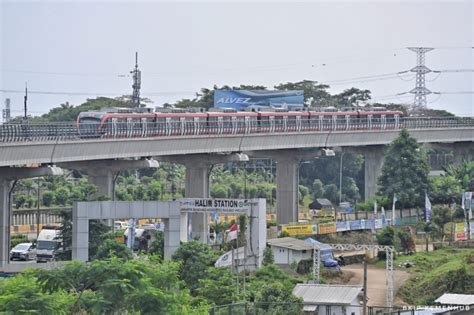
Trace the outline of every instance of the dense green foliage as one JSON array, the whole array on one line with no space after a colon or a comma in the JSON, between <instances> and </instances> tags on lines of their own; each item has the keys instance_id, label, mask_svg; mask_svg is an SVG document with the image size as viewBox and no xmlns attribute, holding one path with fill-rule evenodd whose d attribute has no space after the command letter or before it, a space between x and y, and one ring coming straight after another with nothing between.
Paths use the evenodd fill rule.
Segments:
<instances>
[{"instance_id":1,"label":"dense green foliage","mask_svg":"<svg viewBox=\"0 0 474 315\"><path fill-rule=\"evenodd\" d=\"M411 137L408 131L403 129L400 134L390 145L386 153L382 169L382 173L378 180L379 188L378 195L390 197L390 201L395 194L399 205L404 208L424 205L424 200L425 194L428 190L428 176L429 168L425 151L421 147L417 142L415 138Z\"/></svg>"},{"instance_id":2,"label":"dense green foliage","mask_svg":"<svg viewBox=\"0 0 474 315\"><path fill-rule=\"evenodd\" d=\"M428 253L419 253L409 258L415 265L410 270L412 274L408 281L400 288L399 294L405 302L411 305L432 305L435 299L445 293L474 294L474 266L473 262L474 256L474 250L470 249L457 250L455 249L443 249ZM406 260L405 256L400 258Z\"/></svg>"}]
</instances>

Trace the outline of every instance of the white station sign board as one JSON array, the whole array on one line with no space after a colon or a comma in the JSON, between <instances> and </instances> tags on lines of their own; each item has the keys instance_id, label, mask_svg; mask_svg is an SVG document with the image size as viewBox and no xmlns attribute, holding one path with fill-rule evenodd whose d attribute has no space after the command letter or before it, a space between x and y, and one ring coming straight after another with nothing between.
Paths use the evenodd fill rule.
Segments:
<instances>
[{"instance_id":1,"label":"white station sign board","mask_svg":"<svg viewBox=\"0 0 474 315\"><path fill-rule=\"evenodd\" d=\"M213 212L217 211L225 213L250 213L251 208L254 200L248 199L224 199L202 198L185 198L179 200L181 204L181 212Z\"/></svg>"}]
</instances>

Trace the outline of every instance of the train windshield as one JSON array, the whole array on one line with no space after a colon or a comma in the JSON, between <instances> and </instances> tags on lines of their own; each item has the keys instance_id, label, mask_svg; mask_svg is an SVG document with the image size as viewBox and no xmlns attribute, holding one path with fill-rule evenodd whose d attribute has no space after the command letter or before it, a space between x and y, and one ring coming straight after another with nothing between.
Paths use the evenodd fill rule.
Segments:
<instances>
[{"instance_id":1,"label":"train windshield","mask_svg":"<svg viewBox=\"0 0 474 315\"><path fill-rule=\"evenodd\" d=\"M103 119L103 114L97 113L81 113L81 115L79 118L79 131L81 135L96 135L98 132L100 128L102 117Z\"/></svg>"}]
</instances>

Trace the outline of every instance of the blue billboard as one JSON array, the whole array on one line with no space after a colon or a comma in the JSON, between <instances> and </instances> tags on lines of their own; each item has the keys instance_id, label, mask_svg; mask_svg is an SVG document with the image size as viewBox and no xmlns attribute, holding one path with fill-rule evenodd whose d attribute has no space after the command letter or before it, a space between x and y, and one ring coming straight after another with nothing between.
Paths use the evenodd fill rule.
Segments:
<instances>
[{"instance_id":1,"label":"blue billboard","mask_svg":"<svg viewBox=\"0 0 474 315\"><path fill-rule=\"evenodd\" d=\"M238 110L244 110L248 107L252 107L256 108L263 107L269 107L290 109L295 108L302 108L304 105L304 94L302 90L288 91L277 91L255 90L216 90L214 93L214 107L219 108L230 108Z\"/></svg>"}]
</instances>

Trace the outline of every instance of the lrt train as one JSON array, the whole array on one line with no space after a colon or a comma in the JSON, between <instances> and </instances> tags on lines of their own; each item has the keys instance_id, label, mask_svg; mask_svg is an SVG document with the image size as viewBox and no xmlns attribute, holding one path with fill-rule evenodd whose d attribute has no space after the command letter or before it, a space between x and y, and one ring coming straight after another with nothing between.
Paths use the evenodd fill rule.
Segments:
<instances>
[{"instance_id":1,"label":"lrt train","mask_svg":"<svg viewBox=\"0 0 474 315\"><path fill-rule=\"evenodd\" d=\"M212 109L206 112L174 109L157 111L139 111L131 109L111 109L99 112L81 112L77 119L77 128L81 137L142 137L165 136L195 135L232 134L263 133L338 130L369 129L396 129L400 127L400 119L404 113L400 111L390 111L379 107L366 110L354 110L338 111L332 108L325 108L317 110L291 111L276 109L268 109L249 111L239 111L223 109Z\"/></svg>"}]
</instances>

